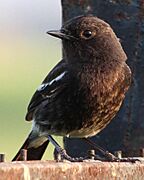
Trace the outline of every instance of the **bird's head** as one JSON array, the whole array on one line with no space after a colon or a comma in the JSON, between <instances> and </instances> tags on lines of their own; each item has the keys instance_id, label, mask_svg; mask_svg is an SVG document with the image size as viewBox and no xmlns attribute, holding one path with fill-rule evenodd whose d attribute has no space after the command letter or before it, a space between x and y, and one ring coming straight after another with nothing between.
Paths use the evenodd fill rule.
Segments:
<instances>
[{"instance_id":1,"label":"bird's head","mask_svg":"<svg viewBox=\"0 0 144 180\"><path fill-rule=\"evenodd\" d=\"M109 24L98 18L90 15L91 16L79 16L70 20L63 24L62 28L60 30L56 31L48 31L47 33L58 38L62 39L63 44L64 58L68 61L72 63L89 62L95 62L99 63L103 61L114 61L112 60L118 61L116 60L124 61L126 60L126 56L122 48L118 38L116 36Z\"/></svg>"}]
</instances>

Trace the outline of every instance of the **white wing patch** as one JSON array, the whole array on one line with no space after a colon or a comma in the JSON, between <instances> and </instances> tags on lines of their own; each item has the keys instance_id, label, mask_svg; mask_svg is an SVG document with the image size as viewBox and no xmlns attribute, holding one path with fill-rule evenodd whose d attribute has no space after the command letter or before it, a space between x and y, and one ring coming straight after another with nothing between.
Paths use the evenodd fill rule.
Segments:
<instances>
[{"instance_id":1,"label":"white wing patch","mask_svg":"<svg viewBox=\"0 0 144 180\"><path fill-rule=\"evenodd\" d=\"M63 78L63 77L66 73L67 72L63 72L63 73L56 77L56 78L52 80L47 84L51 85L54 81L58 81Z\"/></svg>"},{"instance_id":2,"label":"white wing patch","mask_svg":"<svg viewBox=\"0 0 144 180\"><path fill-rule=\"evenodd\" d=\"M41 91L45 89L46 87L51 85L56 81L58 81L63 78L63 77L67 72L66 71L62 73L54 79L47 83L42 84L38 87L37 91Z\"/></svg>"},{"instance_id":3,"label":"white wing patch","mask_svg":"<svg viewBox=\"0 0 144 180\"><path fill-rule=\"evenodd\" d=\"M44 87L47 87L48 83L43 83L45 84L41 84L37 89L37 91L41 91L46 88Z\"/></svg>"}]
</instances>

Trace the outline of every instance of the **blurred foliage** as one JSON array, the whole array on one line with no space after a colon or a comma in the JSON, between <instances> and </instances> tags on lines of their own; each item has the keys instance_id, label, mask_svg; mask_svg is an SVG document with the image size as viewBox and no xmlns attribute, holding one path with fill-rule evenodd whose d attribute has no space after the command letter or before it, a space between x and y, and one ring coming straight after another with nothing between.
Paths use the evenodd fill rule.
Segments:
<instances>
[{"instance_id":1,"label":"blurred foliage","mask_svg":"<svg viewBox=\"0 0 144 180\"><path fill-rule=\"evenodd\" d=\"M61 41L46 37L45 39L37 39L37 38L29 40L23 38L18 40L8 41L4 40L0 42L0 81L1 85L0 92L0 153L6 153L6 159L9 161L15 154L24 141L29 132L31 128L31 123L24 121L26 112L26 109L31 97L36 89L47 74L60 59L61 57L61 51L60 42ZM52 158L52 145L47 149L51 150L50 154L48 150L43 159L48 159ZM59 137L58 139L60 142L62 141Z\"/></svg>"}]
</instances>

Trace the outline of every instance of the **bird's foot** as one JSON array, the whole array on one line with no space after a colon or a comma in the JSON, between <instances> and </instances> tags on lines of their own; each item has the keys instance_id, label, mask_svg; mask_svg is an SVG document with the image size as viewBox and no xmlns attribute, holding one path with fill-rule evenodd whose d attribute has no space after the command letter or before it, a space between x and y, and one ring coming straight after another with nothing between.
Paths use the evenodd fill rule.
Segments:
<instances>
[{"instance_id":1,"label":"bird's foot","mask_svg":"<svg viewBox=\"0 0 144 180\"><path fill-rule=\"evenodd\" d=\"M128 162L133 163L140 162L140 160L135 158L119 158L114 155L111 153L107 151L106 150L105 156L105 160L103 161L114 162Z\"/></svg>"},{"instance_id":2,"label":"bird's foot","mask_svg":"<svg viewBox=\"0 0 144 180\"><path fill-rule=\"evenodd\" d=\"M135 158L119 158L114 155L111 153L107 151L106 151L104 155L105 155L105 159L101 159L101 161L114 162L128 162L133 163L140 162L140 160ZM94 158L97 159L97 158L98 157Z\"/></svg>"},{"instance_id":3,"label":"bird's foot","mask_svg":"<svg viewBox=\"0 0 144 180\"><path fill-rule=\"evenodd\" d=\"M105 158L100 158L102 157L95 156L94 160L95 159L97 159L97 157L99 158L98 159L98 160L112 162L129 162L134 163L138 161L140 162L140 160L135 158L119 158L114 155L108 151L105 150L93 142L89 139L84 138L84 140L90 144L93 148L94 150L98 150L102 153Z\"/></svg>"},{"instance_id":4,"label":"bird's foot","mask_svg":"<svg viewBox=\"0 0 144 180\"><path fill-rule=\"evenodd\" d=\"M58 149L55 148L54 153L54 159L58 162L62 162L66 160L72 162L84 162L82 161L86 159L82 157L76 158L74 158L68 155L65 149L60 148Z\"/></svg>"},{"instance_id":5,"label":"bird's foot","mask_svg":"<svg viewBox=\"0 0 144 180\"><path fill-rule=\"evenodd\" d=\"M119 158L115 161L112 162L128 162L132 163L141 162L139 159L131 158L120 158L122 159Z\"/></svg>"},{"instance_id":6,"label":"bird's foot","mask_svg":"<svg viewBox=\"0 0 144 180\"><path fill-rule=\"evenodd\" d=\"M71 162L82 162L86 159L82 157L76 158L78 157L74 158L72 157L67 154L66 150L61 148L59 152L61 156L62 161L67 160Z\"/></svg>"},{"instance_id":7,"label":"bird's foot","mask_svg":"<svg viewBox=\"0 0 144 180\"><path fill-rule=\"evenodd\" d=\"M71 162L82 162L85 158L80 157L78 158L73 158L67 154L65 149L61 148L61 147L54 139L50 134L48 137L48 138L51 143L55 146L54 157L56 161L62 161L67 160Z\"/></svg>"}]
</instances>

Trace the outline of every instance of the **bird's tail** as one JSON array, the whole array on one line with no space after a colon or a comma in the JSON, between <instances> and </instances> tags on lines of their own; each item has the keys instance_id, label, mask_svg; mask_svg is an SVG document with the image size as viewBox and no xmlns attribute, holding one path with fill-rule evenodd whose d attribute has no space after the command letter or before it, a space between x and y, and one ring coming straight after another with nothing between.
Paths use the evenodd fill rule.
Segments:
<instances>
[{"instance_id":1,"label":"bird's tail","mask_svg":"<svg viewBox=\"0 0 144 180\"><path fill-rule=\"evenodd\" d=\"M31 146L31 144L33 140L31 140L31 136L32 132L31 132L20 149L13 159L11 160L14 161L20 161L21 159L20 155L21 151L21 149L26 149L27 151L27 160L41 160L42 157L48 145L49 141L50 140L47 140L42 143L37 143L36 147ZM39 142L41 141L36 141Z\"/></svg>"}]
</instances>

